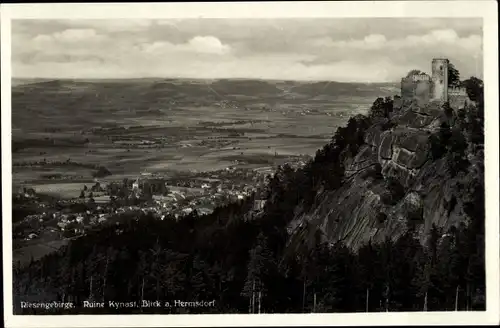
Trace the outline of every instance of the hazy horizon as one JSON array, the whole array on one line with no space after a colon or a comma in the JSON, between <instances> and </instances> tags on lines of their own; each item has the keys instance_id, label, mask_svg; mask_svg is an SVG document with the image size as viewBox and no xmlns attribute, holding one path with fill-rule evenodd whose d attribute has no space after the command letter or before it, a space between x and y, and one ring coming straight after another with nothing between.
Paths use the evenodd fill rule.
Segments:
<instances>
[{"instance_id":1,"label":"hazy horizon","mask_svg":"<svg viewBox=\"0 0 500 328\"><path fill-rule=\"evenodd\" d=\"M348 81L344 82L331 80L302 80L280 79L252 78L248 78L244 77L240 78L237 77L233 78L212 78L178 77L163 77L159 76L145 77L119 77L115 78L101 77L90 78L68 77L55 78L37 77L18 77L12 76L10 80L32 80L55 81L118 81L141 80L180 80L203 81L211 81L232 80L236 81L240 80L245 81L280 82L287 82L302 83L306 84L311 83L327 83L350 84L391 84L400 83L400 81L374 82L370 82L354 81L350 82Z\"/></svg>"}]
</instances>

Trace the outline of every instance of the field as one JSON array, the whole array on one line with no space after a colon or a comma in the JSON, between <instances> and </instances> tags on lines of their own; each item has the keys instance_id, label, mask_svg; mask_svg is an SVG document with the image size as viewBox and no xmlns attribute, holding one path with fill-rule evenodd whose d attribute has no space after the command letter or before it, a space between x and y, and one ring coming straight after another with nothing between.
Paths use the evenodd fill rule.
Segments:
<instances>
[{"instance_id":1,"label":"field","mask_svg":"<svg viewBox=\"0 0 500 328\"><path fill-rule=\"evenodd\" d=\"M30 186L43 192L76 197L84 183L92 183L97 168L102 165L113 174L104 180L118 180L127 177L135 177L144 172L174 175L180 171L210 171L237 164L249 167L271 166L291 155L312 154L330 138L338 126L344 124L349 117L358 113L365 113L376 97L393 95L397 92L393 85L330 83L323 82L309 83L278 81L231 80L204 81L152 79L132 80L101 80L13 81L12 102L13 183L15 187Z\"/></svg>"},{"instance_id":2,"label":"field","mask_svg":"<svg viewBox=\"0 0 500 328\"><path fill-rule=\"evenodd\" d=\"M55 197L64 199L68 199L77 198L80 194L83 187L83 183L66 183L60 182L62 183L53 183L37 184L31 185L37 192Z\"/></svg>"}]
</instances>

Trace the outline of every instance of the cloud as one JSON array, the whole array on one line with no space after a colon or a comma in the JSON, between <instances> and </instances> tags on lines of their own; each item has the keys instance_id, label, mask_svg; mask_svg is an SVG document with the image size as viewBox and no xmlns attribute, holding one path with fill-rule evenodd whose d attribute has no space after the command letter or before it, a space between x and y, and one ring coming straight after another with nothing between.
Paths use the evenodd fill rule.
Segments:
<instances>
[{"instance_id":1,"label":"cloud","mask_svg":"<svg viewBox=\"0 0 500 328\"><path fill-rule=\"evenodd\" d=\"M79 42L100 41L104 41L107 37L103 35L99 35L94 29L67 29L67 30L49 35L42 34L37 36L33 38L33 42L49 43L53 41L58 42L68 43Z\"/></svg>"},{"instance_id":2,"label":"cloud","mask_svg":"<svg viewBox=\"0 0 500 328\"><path fill-rule=\"evenodd\" d=\"M405 21L394 19L341 19L227 20L223 19L161 20L58 20L13 22L12 53L14 75L32 77L142 77L150 76L214 78L223 77L271 78L277 79L357 81L398 81L401 75L414 68L428 71L431 59L435 57L449 57L464 76L477 75L482 66L482 47L481 22L465 20L452 21L444 19Z\"/></svg>"},{"instance_id":3,"label":"cloud","mask_svg":"<svg viewBox=\"0 0 500 328\"><path fill-rule=\"evenodd\" d=\"M86 27L98 30L104 32L129 32L144 31L154 24L153 20L141 19L98 19L94 20L86 20L70 21L66 21L66 24L71 25Z\"/></svg>"},{"instance_id":4,"label":"cloud","mask_svg":"<svg viewBox=\"0 0 500 328\"><path fill-rule=\"evenodd\" d=\"M313 45L317 47L322 47L344 48L344 49L349 48L357 49L361 50L378 49L382 48L387 42L387 38L383 35L377 34L371 34L359 40L345 40L335 41L330 38L324 38L312 41Z\"/></svg>"},{"instance_id":5,"label":"cloud","mask_svg":"<svg viewBox=\"0 0 500 328\"><path fill-rule=\"evenodd\" d=\"M456 31L449 29L442 29L438 30L434 30L426 34L420 35L409 35L403 38L387 39L384 35L376 34L371 34L366 36L362 39L341 41L336 41L329 38L324 38L311 41L314 46L321 46L334 48L353 49L361 50L378 49L396 50L423 47L454 46L461 47L465 49L474 50L479 50L482 45L482 38L478 35L470 35L466 37L459 37Z\"/></svg>"},{"instance_id":6,"label":"cloud","mask_svg":"<svg viewBox=\"0 0 500 328\"><path fill-rule=\"evenodd\" d=\"M230 47L221 43L221 41L215 37L211 36L197 36L188 41L190 47L195 51L205 53L223 54L230 51Z\"/></svg>"},{"instance_id":7,"label":"cloud","mask_svg":"<svg viewBox=\"0 0 500 328\"><path fill-rule=\"evenodd\" d=\"M106 35L100 34L96 31L92 29L67 29L49 34L38 34L33 37L23 36L18 36L12 39L12 54L15 66L17 60L26 60L32 63L39 61L45 62L50 61L72 61L76 58L100 58L102 54L111 53L115 51L111 48L118 48L119 43L110 40Z\"/></svg>"},{"instance_id":8,"label":"cloud","mask_svg":"<svg viewBox=\"0 0 500 328\"><path fill-rule=\"evenodd\" d=\"M389 44L393 48L406 48L426 46L436 47L440 46L445 47L458 47L472 51L479 51L482 46L482 39L480 35L470 35L466 37L460 37L454 30L448 29L443 29L441 30L435 30L428 34L424 35L411 35L401 40L395 40Z\"/></svg>"},{"instance_id":9,"label":"cloud","mask_svg":"<svg viewBox=\"0 0 500 328\"><path fill-rule=\"evenodd\" d=\"M148 44L143 44L136 48L143 51L147 54L156 55L166 55L181 52L195 54L209 54L220 55L227 54L231 51L231 47L222 43L218 38L211 36L196 36L188 41L187 43L181 44L173 44L167 41L161 41Z\"/></svg>"},{"instance_id":10,"label":"cloud","mask_svg":"<svg viewBox=\"0 0 500 328\"><path fill-rule=\"evenodd\" d=\"M445 57L450 59L465 76L482 76L482 36L478 34L460 34L453 29L444 28L432 30L419 34L410 34L402 37L390 38L382 34L369 34L360 38L353 38L342 40L335 40L329 37L324 37L310 40L308 44L310 52L317 55L315 59L305 62L306 65L326 65L347 59L360 64L388 62L392 63L391 75L393 80L398 80L399 76L412 69L430 70L429 63L433 57Z\"/></svg>"},{"instance_id":11,"label":"cloud","mask_svg":"<svg viewBox=\"0 0 500 328\"><path fill-rule=\"evenodd\" d=\"M49 78L57 78L63 72L65 78L97 78L102 77L129 78L140 76L149 77L208 78L239 78L309 80L325 80L370 82L391 81L391 75L394 68L390 63L360 63L348 60L325 64L305 65L302 60L313 58L311 56L285 55L287 54L242 58L231 56L214 56L197 61L193 60L183 61L186 56L180 53L164 56L144 55L144 52L137 52L133 51L122 58L117 57L109 64L96 60L76 60L70 63L62 62L39 62L32 65L22 64L16 66L16 76L25 76L35 71L39 72Z\"/></svg>"}]
</instances>

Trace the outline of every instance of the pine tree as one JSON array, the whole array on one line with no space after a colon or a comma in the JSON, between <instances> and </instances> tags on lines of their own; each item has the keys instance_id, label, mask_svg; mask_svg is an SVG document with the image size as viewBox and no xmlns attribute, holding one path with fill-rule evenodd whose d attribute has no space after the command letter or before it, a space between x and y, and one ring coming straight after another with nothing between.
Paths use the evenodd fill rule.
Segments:
<instances>
[{"instance_id":1,"label":"pine tree","mask_svg":"<svg viewBox=\"0 0 500 328\"><path fill-rule=\"evenodd\" d=\"M319 256L319 265L324 267L317 279L317 284L318 296L321 309L326 312L345 312L354 311L353 292L354 285L351 280L351 264L352 259L351 254L347 247L339 242L330 249L327 245L323 246Z\"/></svg>"},{"instance_id":2,"label":"pine tree","mask_svg":"<svg viewBox=\"0 0 500 328\"><path fill-rule=\"evenodd\" d=\"M391 280L389 284L391 291L391 310L400 311L411 311L415 302L415 295L417 291L412 288L412 281L417 269L415 264L415 260L420 249L419 241L415 240L411 233L407 232L396 241L391 252L391 265L389 266L391 270Z\"/></svg>"},{"instance_id":3,"label":"pine tree","mask_svg":"<svg viewBox=\"0 0 500 328\"><path fill-rule=\"evenodd\" d=\"M250 256L247 268L247 276L242 293L243 296L254 299L256 295L256 293L260 291L265 297L267 290L266 282L269 275L276 265L272 255L272 253L268 247L268 242L266 237L262 232L258 235L255 246L250 251ZM251 310L254 310L253 305Z\"/></svg>"},{"instance_id":4,"label":"pine tree","mask_svg":"<svg viewBox=\"0 0 500 328\"><path fill-rule=\"evenodd\" d=\"M381 276L380 277L381 267L379 257L377 250L370 242L360 248L357 255L359 271L359 280L358 285L360 290L366 290L365 301L365 309L367 312L372 311L378 306L378 299L380 299L382 289L380 284Z\"/></svg>"}]
</instances>

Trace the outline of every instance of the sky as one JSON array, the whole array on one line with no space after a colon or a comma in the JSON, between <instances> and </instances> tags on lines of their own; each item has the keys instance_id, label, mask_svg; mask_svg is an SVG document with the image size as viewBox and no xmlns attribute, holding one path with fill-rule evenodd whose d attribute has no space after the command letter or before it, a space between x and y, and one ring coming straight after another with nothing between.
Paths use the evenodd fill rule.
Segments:
<instances>
[{"instance_id":1,"label":"sky","mask_svg":"<svg viewBox=\"0 0 500 328\"><path fill-rule=\"evenodd\" d=\"M448 58L460 72L463 79L472 76L482 77L482 20L471 18L310 18L306 19L199 19L139 20L128 19L112 20L12 20L12 69L14 78L144 78L148 77L173 78L245 78L291 80L323 80L345 82L396 82L411 69L418 69L430 73L431 58L442 57Z\"/></svg>"}]
</instances>

